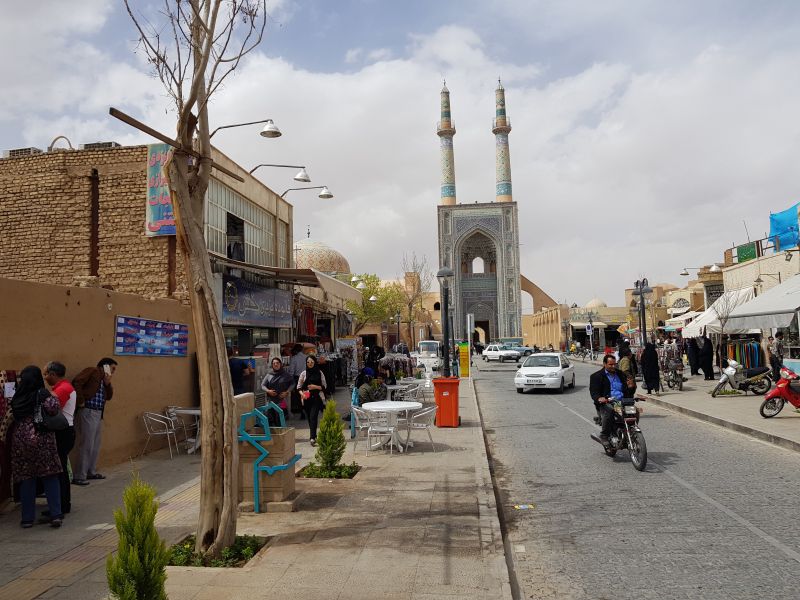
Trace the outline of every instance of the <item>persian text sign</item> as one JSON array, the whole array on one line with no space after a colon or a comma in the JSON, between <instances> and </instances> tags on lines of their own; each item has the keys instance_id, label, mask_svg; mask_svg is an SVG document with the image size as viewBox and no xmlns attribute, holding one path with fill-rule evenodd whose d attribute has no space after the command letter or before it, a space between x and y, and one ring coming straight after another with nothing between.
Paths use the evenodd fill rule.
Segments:
<instances>
[{"instance_id":1,"label":"persian text sign","mask_svg":"<svg viewBox=\"0 0 800 600\"><path fill-rule=\"evenodd\" d=\"M147 194L146 217L146 236L176 235L176 228L170 191L162 169L174 150L168 144L152 144L148 146L147 169Z\"/></svg>"},{"instance_id":2,"label":"persian text sign","mask_svg":"<svg viewBox=\"0 0 800 600\"><path fill-rule=\"evenodd\" d=\"M222 324L227 325L273 328L290 328L292 324L292 293L288 290L264 288L238 278L225 275L223 281Z\"/></svg>"},{"instance_id":3,"label":"persian text sign","mask_svg":"<svg viewBox=\"0 0 800 600\"><path fill-rule=\"evenodd\" d=\"M459 353L459 371L460 377L467 378L465 377L470 377L470 362L471 358L470 353L470 343L468 342L458 343Z\"/></svg>"},{"instance_id":4,"label":"persian text sign","mask_svg":"<svg viewBox=\"0 0 800 600\"><path fill-rule=\"evenodd\" d=\"M118 315L116 319L114 355L157 356L186 357L188 349L189 327L184 324L145 319L134 317Z\"/></svg>"}]
</instances>

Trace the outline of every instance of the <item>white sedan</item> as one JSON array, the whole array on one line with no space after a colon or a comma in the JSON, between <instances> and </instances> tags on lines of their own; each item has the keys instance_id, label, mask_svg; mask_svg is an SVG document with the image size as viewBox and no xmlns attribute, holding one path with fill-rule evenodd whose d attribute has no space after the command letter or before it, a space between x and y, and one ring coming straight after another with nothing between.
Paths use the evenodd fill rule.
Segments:
<instances>
[{"instance_id":1,"label":"white sedan","mask_svg":"<svg viewBox=\"0 0 800 600\"><path fill-rule=\"evenodd\" d=\"M558 353L539 353L527 357L515 375L514 380L517 393L522 393L526 390L539 388L550 389L556 389L561 394L566 386L575 387L575 376L574 367L569 362L565 355Z\"/></svg>"}]
</instances>

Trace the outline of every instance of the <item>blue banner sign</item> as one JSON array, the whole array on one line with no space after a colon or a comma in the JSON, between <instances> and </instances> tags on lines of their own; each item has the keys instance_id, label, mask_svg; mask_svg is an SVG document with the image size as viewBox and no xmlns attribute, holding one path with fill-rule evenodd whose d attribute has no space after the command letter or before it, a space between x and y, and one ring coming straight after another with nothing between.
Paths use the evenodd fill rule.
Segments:
<instances>
[{"instance_id":1,"label":"blue banner sign","mask_svg":"<svg viewBox=\"0 0 800 600\"><path fill-rule=\"evenodd\" d=\"M223 280L222 311L222 325L273 328L290 328L292 324L292 291L272 288L264 288L238 278L224 275Z\"/></svg>"},{"instance_id":2,"label":"blue banner sign","mask_svg":"<svg viewBox=\"0 0 800 600\"><path fill-rule=\"evenodd\" d=\"M116 319L114 355L151 356L186 357L188 352L189 326L185 324L144 319L136 317L118 315Z\"/></svg>"},{"instance_id":3,"label":"blue banner sign","mask_svg":"<svg viewBox=\"0 0 800 600\"><path fill-rule=\"evenodd\" d=\"M148 146L147 169L147 188L146 227L145 232L147 236L176 235L176 227L171 196L167 180L163 173L163 168L174 150L166 144L152 144Z\"/></svg>"}]
</instances>

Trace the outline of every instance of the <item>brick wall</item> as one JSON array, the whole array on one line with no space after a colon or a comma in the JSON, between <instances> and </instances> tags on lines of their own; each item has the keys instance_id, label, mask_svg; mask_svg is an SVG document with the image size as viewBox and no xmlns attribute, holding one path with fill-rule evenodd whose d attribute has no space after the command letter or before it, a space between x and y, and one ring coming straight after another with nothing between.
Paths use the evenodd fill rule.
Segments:
<instances>
[{"instance_id":1,"label":"brick wall","mask_svg":"<svg viewBox=\"0 0 800 600\"><path fill-rule=\"evenodd\" d=\"M122 292L160 298L169 296L168 250L169 240L167 236L149 238L145 236L146 182L146 145L114 149L54 152L36 156L0 160L0 221L3 225L3 234L0 238L0 275L29 281L67 285L90 278L91 232L91 181L93 169L97 171L99 192L99 254L98 283ZM176 283L179 291L186 287L182 260L176 260Z\"/></svg>"}]
</instances>

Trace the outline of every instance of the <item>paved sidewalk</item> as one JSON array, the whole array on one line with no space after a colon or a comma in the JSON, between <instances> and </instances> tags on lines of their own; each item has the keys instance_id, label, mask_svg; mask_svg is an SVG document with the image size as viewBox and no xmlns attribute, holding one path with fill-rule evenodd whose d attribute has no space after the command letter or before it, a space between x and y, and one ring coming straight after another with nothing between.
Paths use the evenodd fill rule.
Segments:
<instances>
[{"instance_id":1,"label":"paved sidewalk","mask_svg":"<svg viewBox=\"0 0 800 600\"><path fill-rule=\"evenodd\" d=\"M298 598L353 599L382 597L390 599L477 598L511 598L502 540L477 408L471 384L462 380L460 407L463 425L456 429L433 429L437 453L433 453L424 431L416 434L417 445L407 454L372 452L365 458L365 442L359 442L357 456L349 442L345 460L355 460L364 467L354 480L297 480L297 486L304 494L295 513L241 514L237 532L269 537L268 546L247 567L240 569L169 567L167 587L171 600ZM106 598L105 559L117 546L112 511L121 504L122 490L129 479L130 464L108 471L109 479L83 488L73 487L73 512L58 531L42 525L30 530L19 529L19 508L11 508L0 516L0 552L4 557L0 573L0 600L51 598L90 600ZM193 532L197 516L199 457L182 455L171 461L165 452L158 452L135 464L142 478L164 491L156 525L169 544ZM297 427L297 451L303 454L302 467L314 454L305 424L293 419L288 424ZM343 389L336 397L341 413L346 413L350 395Z\"/></svg>"}]
</instances>

